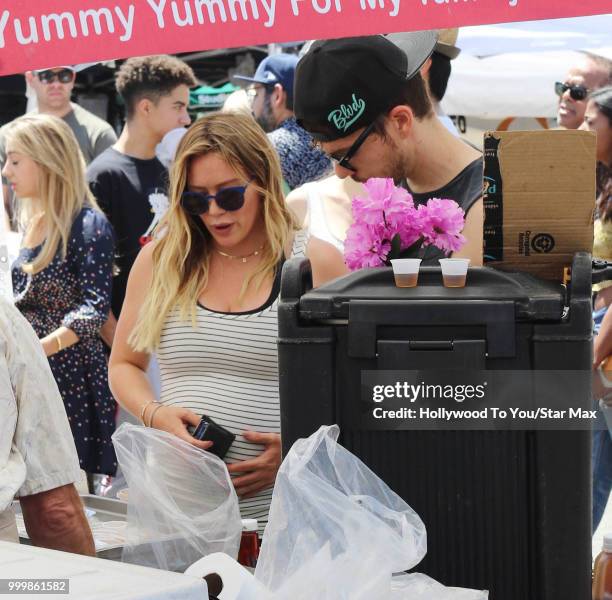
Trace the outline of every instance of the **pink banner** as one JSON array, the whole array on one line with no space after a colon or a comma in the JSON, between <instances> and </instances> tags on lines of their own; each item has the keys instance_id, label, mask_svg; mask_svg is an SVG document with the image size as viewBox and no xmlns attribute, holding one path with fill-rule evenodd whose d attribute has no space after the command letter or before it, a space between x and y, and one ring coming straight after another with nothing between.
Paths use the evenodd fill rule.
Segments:
<instances>
[{"instance_id":1,"label":"pink banner","mask_svg":"<svg viewBox=\"0 0 612 600\"><path fill-rule=\"evenodd\" d=\"M0 6L0 76L30 69L158 53L174 53L257 44L460 26L568 17L608 13L612 5L609 0L365 0L88 0L5 0Z\"/></svg>"}]
</instances>

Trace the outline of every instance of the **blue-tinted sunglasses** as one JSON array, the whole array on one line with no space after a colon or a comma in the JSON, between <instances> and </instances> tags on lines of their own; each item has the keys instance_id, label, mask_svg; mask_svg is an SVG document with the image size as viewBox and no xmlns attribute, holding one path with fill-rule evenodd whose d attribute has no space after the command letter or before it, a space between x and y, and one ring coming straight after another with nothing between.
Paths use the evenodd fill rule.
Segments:
<instances>
[{"instance_id":1,"label":"blue-tinted sunglasses","mask_svg":"<svg viewBox=\"0 0 612 600\"><path fill-rule=\"evenodd\" d=\"M236 211L243 207L245 200L245 193L248 186L252 181L251 179L245 186L235 186L222 188L218 190L217 194L205 194L200 192L185 190L181 197L181 205L187 213L195 216L199 216L208 212L211 200L215 200L220 209L227 211Z\"/></svg>"}]
</instances>

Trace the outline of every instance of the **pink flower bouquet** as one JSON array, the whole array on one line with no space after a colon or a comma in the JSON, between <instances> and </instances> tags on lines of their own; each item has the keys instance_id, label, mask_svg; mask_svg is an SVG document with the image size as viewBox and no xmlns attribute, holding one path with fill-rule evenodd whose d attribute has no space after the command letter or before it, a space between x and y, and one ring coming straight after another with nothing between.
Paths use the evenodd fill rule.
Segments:
<instances>
[{"instance_id":1,"label":"pink flower bouquet","mask_svg":"<svg viewBox=\"0 0 612 600\"><path fill-rule=\"evenodd\" d=\"M466 241L461 232L465 223L463 211L454 200L432 198L424 205L415 206L412 196L407 190L395 186L392 179L373 178L364 183L367 193L366 197L354 197L352 205L354 221L347 233L344 252L346 264L352 271L367 267L390 266L391 259L415 256L415 252L422 247L433 245L444 251L447 255L460 249Z\"/></svg>"}]
</instances>

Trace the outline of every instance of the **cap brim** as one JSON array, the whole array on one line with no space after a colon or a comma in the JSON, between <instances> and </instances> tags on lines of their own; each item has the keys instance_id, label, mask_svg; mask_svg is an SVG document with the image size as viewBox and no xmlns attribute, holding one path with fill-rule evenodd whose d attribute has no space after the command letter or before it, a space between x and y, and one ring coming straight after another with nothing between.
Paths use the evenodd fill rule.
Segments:
<instances>
[{"instance_id":1,"label":"cap brim","mask_svg":"<svg viewBox=\"0 0 612 600\"><path fill-rule=\"evenodd\" d=\"M455 46L443 43L444 42L437 42L435 46L434 51L445 56L451 60L455 59L460 53L461 49Z\"/></svg>"},{"instance_id":2,"label":"cap brim","mask_svg":"<svg viewBox=\"0 0 612 600\"><path fill-rule=\"evenodd\" d=\"M250 82L255 83L259 83L261 82L253 77L244 76L240 75L233 75L232 78L238 80Z\"/></svg>"},{"instance_id":3,"label":"cap brim","mask_svg":"<svg viewBox=\"0 0 612 600\"><path fill-rule=\"evenodd\" d=\"M239 75L235 75L231 78L238 80L253 83L257 83L263 85L267 85L274 86L278 81L265 80L252 77L245 76Z\"/></svg>"},{"instance_id":4,"label":"cap brim","mask_svg":"<svg viewBox=\"0 0 612 600\"><path fill-rule=\"evenodd\" d=\"M32 71L35 73L39 73L46 70L55 69L67 69L72 70L75 74L102 63L96 62L92 62L90 63L84 63L73 65L56 65L49 67L41 69L36 69Z\"/></svg>"},{"instance_id":5,"label":"cap brim","mask_svg":"<svg viewBox=\"0 0 612 600\"><path fill-rule=\"evenodd\" d=\"M76 66L68 65L58 65L54 66L41 69L36 69L32 72L37 73L38 73L53 69L68 69L73 71L75 72L78 70L74 67Z\"/></svg>"},{"instance_id":6,"label":"cap brim","mask_svg":"<svg viewBox=\"0 0 612 600\"><path fill-rule=\"evenodd\" d=\"M424 31L406 32L387 34L385 37L399 48L406 54L408 61L406 78L408 79L416 74L433 52L437 42L437 32L432 30Z\"/></svg>"}]
</instances>

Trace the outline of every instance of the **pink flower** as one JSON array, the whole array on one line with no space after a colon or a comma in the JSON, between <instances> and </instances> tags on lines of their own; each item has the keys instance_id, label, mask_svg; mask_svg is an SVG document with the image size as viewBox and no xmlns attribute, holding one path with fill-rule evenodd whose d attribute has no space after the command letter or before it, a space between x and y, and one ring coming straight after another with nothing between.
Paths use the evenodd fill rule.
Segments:
<instances>
[{"instance_id":1,"label":"pink flower","mask_svg":"<svg viewBox=\"0 0 612 600\"><path fill-rule=\"evenodd\" d=\"M404 223L410 211L416 211L411 195L406 190L395 186L391 178L371 178L364 184L368 195L364 197L359 196L354 198L352 207L355 220L372 225L376 225L384 222L398 226Z\"/></svg>"},{"instance_id":2,"label":"pink flower","mask_svg":"<svg viewBox=\"0 0 612 600\"><path fill-rule=\"evenodd\" d=\"M355 197L352 204L354 221L348 231L345 243L345 261L348 267L353 270L366 267L376 267L388 264L388 259L397 255L397 248L393 251L393 256L389 256L392 249L392 240L399 234L401 252L416 244L435 245L448 254L459 249L465 242L465 238L460 233L464 225L464 214L455 201L450 200L432 199L417 208L410 193L404 189L395 186L392 179L372 178L365 183L366 195Z\"/></svg>"},{"instance_id":3,"label":"pink flower","mask_svg":"<svg viewBox=\"0 0 612 600\"><path fill-rule=\"evenodd\" d=\"M385 239L386 235L383 226L370 226L364 223L353 223L349 229L347 235L345 242L344 251L345 261L348 267L352 270L369 267L379 267L385 264L386 257L391 248L391 244L390 240Z\"/></svg>"},{"instance_id":4,"label":"pink flower","mask_svg":"<svg viewBox=\"0 0 612 600\"><path fill-rule=\"evenodd\" d=\"M465 239L461 232L464 226L464 212L455 201L435 198L431 198L426 205L419 206L419 211L422 215L422 232L424 239L424 245L434 245L449 254L460 249L465 244Z\"/></svg>"}]
</instances>

